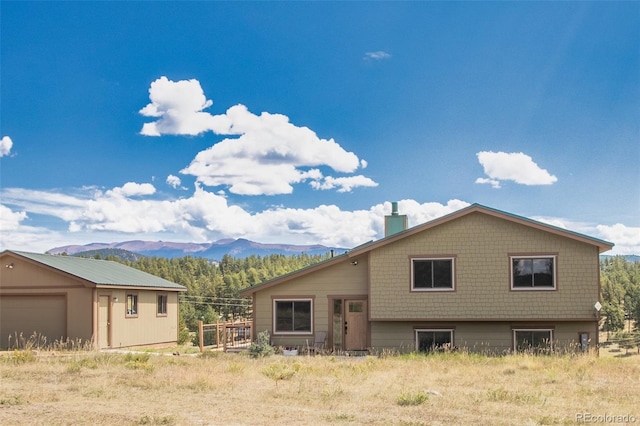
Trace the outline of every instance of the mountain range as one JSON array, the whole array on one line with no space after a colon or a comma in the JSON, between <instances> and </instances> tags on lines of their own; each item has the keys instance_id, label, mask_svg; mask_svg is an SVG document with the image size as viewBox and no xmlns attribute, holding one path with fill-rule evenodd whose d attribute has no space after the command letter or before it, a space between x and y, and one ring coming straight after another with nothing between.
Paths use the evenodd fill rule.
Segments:
<instances>
[{"instance_id":1,"label":"mountain range","mask_svg":"<svg viewBox=\"0 0 640 426\"><path fill-rule=\"evenodd\" d=\"M336 254L344 253L348 249L318 245L267 244L242 239L223 239L209 243L186 243L155 241L143 241L139 240L109 243L92 243L84 245L71 245L52 248L46 253L53 254L59 254L76 255L80 253L99 251L110 249L118 249L146 256L154 256L168 258L172 258L188 256L199 257L215 260L220 260L226 254L236 258L243 258L253 255L264 257L273 254L280 254L288 256L299 254L322 255L332 251Z\"/></svg>"}]
</instances>

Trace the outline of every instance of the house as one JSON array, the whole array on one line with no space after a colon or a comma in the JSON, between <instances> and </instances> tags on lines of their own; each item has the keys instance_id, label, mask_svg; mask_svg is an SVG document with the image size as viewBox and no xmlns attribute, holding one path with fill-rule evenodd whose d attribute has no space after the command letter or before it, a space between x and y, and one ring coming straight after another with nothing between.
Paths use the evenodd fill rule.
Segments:
<instances>
[{"instance_id":1,"label":"house","mask_svg":"<svg viewBox=\"0 0 640 426\"><path fill-rule=\"evenodd\" d=\"M6 250L0 253L0 349L10 348L16 336L30 337L35 333L50 342L67 339L93 342L96 349L176 343L178 334L178 295L185 287L116 262L67 256L58 256Z\"/></svg>"},{"instance_id":2,"label":"house","mask_svg":"<svg viewBox=\"0 0 640 426\"><path fill-rule=\"evenodd\" d=\"M385 217L385 238L364 244L325 261L254 286L243 291L240 295L253 298L253 319L256 332L268 330L275 346L303 346L313 341L316 332L327 332L327 347L339 351L423 351L451 347L486 353L504 353L519 349L534 348L576 350L597 347L598 339L599 262L599 254L612 248L611 243L477 204L465 208L427 223L406 229L406 216L397 214L397 203L392 203L392 215Z\"/></svg>"}]
</instances>

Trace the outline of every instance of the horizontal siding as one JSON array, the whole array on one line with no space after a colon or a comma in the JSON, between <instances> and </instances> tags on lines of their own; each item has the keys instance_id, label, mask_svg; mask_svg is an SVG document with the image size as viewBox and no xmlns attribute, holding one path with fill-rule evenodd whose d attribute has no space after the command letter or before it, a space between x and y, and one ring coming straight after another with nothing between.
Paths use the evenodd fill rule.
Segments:
<instances>
[{"instance_id":1,"label":"horizontal siding","mask_svg":"<svg viewBox=\"0 0 640 426\"><path fill-rule=\"evenodd\" d=\"M371 329L372 351L378 353L388 350L398 350L402 352L411 352L415 350L414 332L415 328L436 329L454 329L454 344L458 349L476 353L498 354L509 353L512 349L512 328L552 328L554 332L554 345L556 349L572 351L578 347L579 333L588 332L591 339L591 348L595 347L596 342L595 338L597 330L595 322L572 322L528 324L521 323L503 322L493 323L489 322L473 323L446 322L439 323L403 322L371 322Z\"/></svg>"},{"instance_id":2,"label":"horizontal siding","mask_svg":"<svg viewBox=\"0 0 640 426\"><path fill-rule=\"evenodd\" d=\"M119 300L112 303L112 323L113 337L112 348L122 347L148 345L173 342L177 341L178 313L178 294L174 292L136 291L130 292L138 295L138 317L126 317L126 297L127 291L121 290L111 292L100 291L100 295L108 295ZM166 316L157 316L157 294L166 294L168 298Z\"/></svg>"},{"instance_id":3,"label":"horizontal siding","mask_svg":"<svg viewBox=\"0 0 640 426\"><path fill-rule=\"evenodd\" d=\"M593 305L599 298L598 289L599 271L598 252L595 246L480 213L474 213L376 249L370 253L371 271L370 315L372 319L389 320L414 319L516 319L520 318L541 319L584 319L593 317L594 311ZM509 254L548 253L557 254L557 291L510 291L510 265ZM434 256L438 255L455 255L455 273L456 287L454 292L410 292L410 256Z\"/></svg>"},{"instance_id":4,"label":"horizontal siding","mask_svg":"<svg viewBox=\"0 0 640 426\"><path fill-rule=\"evenodd\" d=\"M313 344L313 335L273 335L273 299L297 297L304 298L313 298L313 305L314 315L312 327L314 332L321 331L329 332L329 297L340 295L366 295L367 289L368 263L366 257L363 256L357 259L358 263L354 266L351 262L355 259L348 259L344 261L291 281L259 291L255 294L255 329L256 333L266 330L270 333L272 344L279 346L304 346L308 343Z\"/></svg>"}]
</instances>

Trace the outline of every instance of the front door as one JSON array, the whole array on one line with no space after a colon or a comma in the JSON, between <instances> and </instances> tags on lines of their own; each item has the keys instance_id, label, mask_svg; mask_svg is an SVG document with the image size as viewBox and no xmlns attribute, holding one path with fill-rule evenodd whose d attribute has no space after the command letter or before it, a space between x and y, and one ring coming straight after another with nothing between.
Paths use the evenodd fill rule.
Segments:
<instances>
[{"instance_id":1,"label":"front door","mask_svg":"<svg viewBox=\"0 0 640 426\"><path fill-rule=\"evenodd\" d=\"M110 296L99 296L98 329L98 341L100 349L110 347L110 332L111 328L110 307Z\"/></svg>"},{"instance_id":2,"label":"front door","mask_svg":"<svg viewBox=\"0 0 640 426\"><path fill-rule=\"evenodd\" d=\"M345 313L344 334L345 350L364 350L367 346L367 302L364 300L345 300Z\"/></svg>"}]
</instances>

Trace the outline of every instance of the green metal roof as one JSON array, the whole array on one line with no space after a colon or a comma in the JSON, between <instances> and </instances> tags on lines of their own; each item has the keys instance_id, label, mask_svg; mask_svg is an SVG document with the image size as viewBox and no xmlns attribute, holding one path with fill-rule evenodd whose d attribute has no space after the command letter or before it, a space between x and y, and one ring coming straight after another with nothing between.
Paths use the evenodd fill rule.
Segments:
<instances>
[{"instance_id":1,"label":"green metal roof","mask_svg":"<svg viewBox=\"0 0 640 426\"><path fill-rule=\"evenodd\" d=\"M42 264L67 273L101 286L118 286L148 288L157 288L178 291L185 291L186 287L145 272L136 269L113 261L68 256L40 254L16 251L6 251Z\"/></svg>"}]
</instances>

